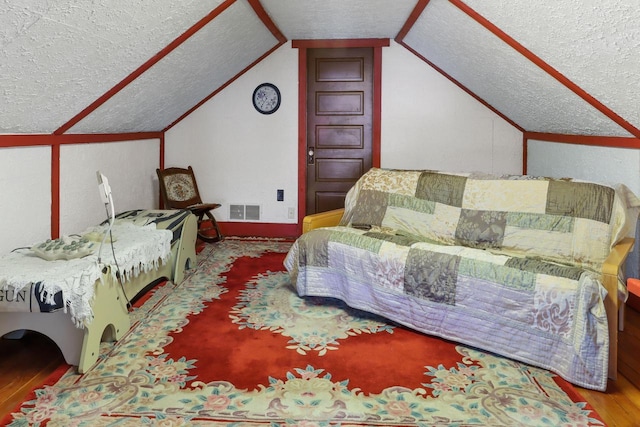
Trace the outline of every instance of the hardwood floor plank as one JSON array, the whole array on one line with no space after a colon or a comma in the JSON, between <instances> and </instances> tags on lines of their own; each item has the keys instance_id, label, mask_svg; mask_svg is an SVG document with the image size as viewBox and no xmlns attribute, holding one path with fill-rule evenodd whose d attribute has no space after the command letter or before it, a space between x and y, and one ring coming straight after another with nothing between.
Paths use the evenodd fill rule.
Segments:
<instances>
[{"instance_id":1,"label":"hardwood floor plank","mask_svg":"<svg viewBox=\"0 0 640 427\"><path fill-rule=\"evenodd\" d=\"M61 352L53 342L43 335L33 332L29 332L20 340L0 339L0 358L2 362L0 369L0 419L15 409L17 405L23 401L32 389L42 384L64 361Z\"/></svg>"}]
</instances>

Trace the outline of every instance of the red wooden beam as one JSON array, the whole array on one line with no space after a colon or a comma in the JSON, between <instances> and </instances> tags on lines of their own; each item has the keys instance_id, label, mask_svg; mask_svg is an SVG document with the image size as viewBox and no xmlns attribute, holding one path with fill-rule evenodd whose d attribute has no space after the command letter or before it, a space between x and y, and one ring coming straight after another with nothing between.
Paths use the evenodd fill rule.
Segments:
<instances>
[{"instance_id":1,"label":"red wooden beam","mask_svg":"<svg viewBox=\"0 0 640 427\"><path fill-rule=\"evenodd\" d=\"M383 38L385 39L330 39L308 40L304 39L292 41L292 48L303 48L307 49L312 48L354 48L387 47L390 43L389 39Z\"/></svg>"},{"instance_id":2,"label":"red wooden beam","mask_svg":"<svg viewBox=\"0 0 640 427\"><path fill-rule=\"evenodd\" d=\"M430 0L419 0L400 31L397 35L395 39L396 42L401 43L411 29L422 13L428 4Z\"/></svg>"},{"instance_id":3,"label":"red wooden beam","mask_svg":"<svg viewBox=\"0 0 640 427\"><path fill-rule=\"evenodd\" d=\"M160 132L135 132L131 133L105 134L66 134L62 135L44 134L18 134L0 135L0 147L14 147L35 146L90 143L113 142L151 139L162 138L163 134Z\"/></svg>"},{"instance_id":4,"label":"red wooden beam","mask_svg":"<svg viewBox=\"0 0 640 427\"><path fill-rule=\"evenodd\" d=\"M54 144L51 148L51 210L50 214L51 218L51 238L58 238L60 235L60 163L60 144Z\"/></svg>"},{"instance_id":5,"label":"red wooden beam","mask_svg":"<svg viewBox=\"0 0 640 427\"><path fill-rule=\"evenodd\" d=\"M287 41L286 37L284 36L276 25L265 10L260 1L261 0L248 0L251 6L257 15L276 38L279 42L281 44Z\"/></svg>"},{"instance_id":6,"label":"red wooden beam","mask_svg":"<svg viewBox=\"0 0 640 427\"><path fill-rule=\"evenodd\" d=\"M307 135L307 105L306 101L308 84L307 79L307 49L303 48L299 50L298 75L298 137L298 210L297 233L298 235L302 234L303 219L306 214L306 197L307 149L306 145Z\"/></svg>"},{"instance_id":7,"label":"red wooden beam","mask_svg":"<svg viewBox=\"0 0 640 427\"><path fill-rule=\"evenodd\" d=\"M373 48L373 87L372 136L372 166L379 168L381 164L381 133L382 111L382 46L377 46Z\"/></svg>"},{"instance_id":8,"label":"red wooden beam","mask_svg":"<svg viewBox=\"0 0 640 427\"><path fill-rule=\"evenodd\" d=\"M522 158L523 163L522 166L522 174L525 175L527 174L527 169L528 169L527 165L528 159L528 140L524 133L523 135L522 142L523 153Z\"/></svg>"},{"instance_id":9,"label":"red wooden beam","mask_svg":"<svg viewBox=\"0 0 640 427\"><path fill-rule=\"evenodd\" d=\"M601 136L573 135L535 132L525 132L524 136L528 142L528 140L538 140L548 142L564 143L573 144L622 148L632 148L636 149L640 148L640 138Z\"/></svg>"}]
</instances>

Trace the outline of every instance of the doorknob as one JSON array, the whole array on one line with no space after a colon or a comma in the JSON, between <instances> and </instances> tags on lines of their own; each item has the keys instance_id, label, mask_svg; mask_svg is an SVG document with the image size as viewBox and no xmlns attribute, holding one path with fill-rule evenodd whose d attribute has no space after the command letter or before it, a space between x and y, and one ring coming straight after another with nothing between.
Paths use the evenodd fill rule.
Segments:
<instances>
[{"instance_id":1,"label":"doorknob","mask_svg":"<svg viewBox=\"0 0 640 427\"><path fill-rule=\"evenodd\" d=\"M313 147L309 147L308 152L308 164L314 164L315 160L315 152Z\"/></svg>"}]
</instances>

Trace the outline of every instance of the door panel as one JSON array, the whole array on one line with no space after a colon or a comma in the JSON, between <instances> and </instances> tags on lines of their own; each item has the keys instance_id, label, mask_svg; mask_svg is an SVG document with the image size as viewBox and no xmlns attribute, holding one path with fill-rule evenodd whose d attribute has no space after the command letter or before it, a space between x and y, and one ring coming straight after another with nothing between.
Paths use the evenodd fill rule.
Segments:
<instances>
[{"instance_id":1,"label":"door panel","mask_svg":"<svg viewBox=\"0 0 640 427\"><path fill-rule=\"evenodd\" d=\"M361 92L353 92L336 91L332 92L316 92L316 106L315 111L317 116L346 115L364 115L364 94Z\"/></svg>"},{"instance_id":2,"label":"door panel","mask_svg":"<svg viewBox=\"0 0 640 427\"><path fill-rule=\"evenodd\" d=\"M363 126L345 125L320 125L316 127L316 147L329 149L334 148L364 148L364 131Z\"/></svg>"},{"instance_id":3,"label":"door panel","mask_svg":"<svg viewBox=\"0 0 640 427\"><path fill-rule=\"evenodd\" d=\"M361 175L372 167L373 75L373 48L347 48L345 49L308 49L307 54L307 152L306 213L309 214L343 207L345 195Z\"/></svg>"},{"instance_id":4,"label":"door panel","mask_svg":"<svg viewBox=\"0 0 640 427\"><path fill-rule=\"evenodd\" d=\"M348 181L355 182L364 173L362 159L318 159L316 166L316 182L339 182Z\"/></svg>"}]
</instances>

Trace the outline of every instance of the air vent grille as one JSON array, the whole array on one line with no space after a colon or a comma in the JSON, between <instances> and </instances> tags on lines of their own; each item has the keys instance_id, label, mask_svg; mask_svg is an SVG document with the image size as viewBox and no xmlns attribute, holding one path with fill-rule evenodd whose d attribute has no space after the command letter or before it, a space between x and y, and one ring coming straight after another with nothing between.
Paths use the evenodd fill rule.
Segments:
<instances>
[{"instance_id":1,"label":"air vent grille","mask_svg":"<svg viewBox=\"0 0 640 427\"><path fill-rule=\"evenodd\" d=\"M260 205L253 205L233 204L229 204L229 219L243 221L241 220L252 221L256 221L260 220Z\"/></svg>"},{"instance_id":2,"label":"air vent grille","mask_svg":"<svg viewBox=\"0 0 640 427\"><path fill-rule=\"evenodd\" d=\"M260 206L258 205L246 205L245 208L245 219L253 221L260 220Z\"/></svg>"}]
</instances>

